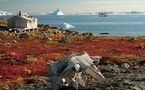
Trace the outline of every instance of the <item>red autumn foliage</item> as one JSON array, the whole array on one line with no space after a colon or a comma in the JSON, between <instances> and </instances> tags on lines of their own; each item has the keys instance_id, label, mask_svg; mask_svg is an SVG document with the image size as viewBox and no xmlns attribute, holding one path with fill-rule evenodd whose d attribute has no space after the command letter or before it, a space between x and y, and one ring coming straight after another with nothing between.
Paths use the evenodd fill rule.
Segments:
<instances>
[{"instance_id":1,"label":"red autumn foliage","mask_svg":"<svg viewBox=\"0 0 145 90\"><path fill-rule=\"evenodd\" d=\"M35 76L36 75L47 76L47 66L46 61L51 60L55 61L61 58L66 55L80 51L85 51L91 56L102 56L108 60L106 62L112 63L111 62L119 63L126 62L136 62L141 60L145 54L145 49L139 47L144 47L145 39L142 39L145 37L112 37L114 36L108 37L110 36L102 37L93 37L93 40L83 40L83 37L78 37L81 39L77 41L73 41L69 43L59 43L56 41L60 39L57 37L51 37L55 40L49 41L36 38L24 38L26 39L20 38L16 38L8 36L4 36L2 39L3 42L7 42L11 44L5 45L2 43L0 43L0 75L3 81L14 80L15 80L20 77L26 78L27 77ZM13 43L13 39L17 41L17 43Z\"/></svg>"}]
</instances>

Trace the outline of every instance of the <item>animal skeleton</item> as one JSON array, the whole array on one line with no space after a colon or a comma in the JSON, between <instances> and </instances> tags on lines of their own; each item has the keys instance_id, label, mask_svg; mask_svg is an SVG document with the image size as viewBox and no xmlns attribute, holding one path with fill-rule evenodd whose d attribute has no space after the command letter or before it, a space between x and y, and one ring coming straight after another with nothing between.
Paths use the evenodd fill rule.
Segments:
<instances>
[{"instance_id":1,"label":"animal skeleton","mask_svg":"<svg viewBox=\"0 0 145 90\"><path fill-rule=\"evenodd\" d=\"M68 55L57 61L53 63L49 63L48 66L48 75L50 79L50 81L52 84L52 86L53 90L57 90L64 85L67 86L71 86L75 88L76 89L78 89L78 85L85 86L85 83L82 78L82 72L85 72L89 74L93 77L99 80L103 80L105 79L103 75L101 73L93 63L93 61L90 57L86 52L80 52L82 53Z\"/></svg>"}]
</instances>

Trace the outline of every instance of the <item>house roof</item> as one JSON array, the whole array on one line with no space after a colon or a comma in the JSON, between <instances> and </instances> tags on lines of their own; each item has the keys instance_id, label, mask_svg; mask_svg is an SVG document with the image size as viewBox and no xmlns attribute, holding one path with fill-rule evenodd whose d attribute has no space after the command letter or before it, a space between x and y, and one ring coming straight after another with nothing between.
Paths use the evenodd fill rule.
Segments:
<instances>
[{"instance_id":1,"label":"house roof","mask_svg":"<svg viewBox=\"0 0 145 90\"><path fill-rule=\"evenodd\" d=\"M18 17L26 20L36 20L38 19L31 16L27 15L17 15L12 17L9 19Z\"/></svg>"},{"instance_id":2,"label":"house roof","mask_svg":"<svg viewBox=\"0 0 145 90\"><path fill-rule=\"evenodd\" d=\"M28 20L36 19L38 18L31 17L33 16L23 15L16 15L20 17Z\"/></svg>"}]
</instances>

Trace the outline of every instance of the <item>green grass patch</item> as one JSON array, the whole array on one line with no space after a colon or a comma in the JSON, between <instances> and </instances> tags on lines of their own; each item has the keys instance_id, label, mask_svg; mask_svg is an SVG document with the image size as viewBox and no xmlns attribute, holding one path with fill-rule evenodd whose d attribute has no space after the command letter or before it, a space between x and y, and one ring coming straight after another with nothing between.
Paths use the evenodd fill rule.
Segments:
<instances>
[{"instance_id":1,"label":"green grass patch","mask_svg":"<svg viewBox=\"0 0 145 90\"><path fill-rule=\"evenodd\" d=\"M57 43L57 41L48 41L45 43Z\"/></svg>"},{"instance_id":2,"label":"green grass patch","mask_svg":"<svg viewBox=\"0 0 145 90\"><path fill-rule=\"evenodd\" d=\"M63 55L59 53L50 53L52 54L48 54L51 55Z\"/></svg>"},{"instance_id":3,"label":"green grass patch","mask_svg":"<svg viewBox=\"0 0 145 90\"><path fill-rule=\"evenodd\" d=\"M57 43L53 45L56 46L60 46L64 47L66 45L62 43Z\"/></svg>"}]
</instances>

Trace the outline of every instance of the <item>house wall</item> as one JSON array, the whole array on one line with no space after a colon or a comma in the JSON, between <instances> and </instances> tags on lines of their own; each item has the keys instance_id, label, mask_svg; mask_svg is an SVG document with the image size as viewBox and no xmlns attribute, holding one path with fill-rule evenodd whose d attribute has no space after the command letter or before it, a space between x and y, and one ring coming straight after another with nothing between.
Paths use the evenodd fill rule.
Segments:
<instances>
[{"instance_id":1,"label":"house wall","mask_svg":"<svg viewBox=\"0 0 145 90\"><path fill-rule=\"evenodd\" d=\"M8 20L8 27L11 28L18 28L31 29L37 28L37 19L36 18L32 18L28 19L26 17L26 19L20 16L15 16L9 19Z\"/></svg>"},{"instance_id":2,"label":"house wall","mask_svg":"<svg viewBox=\"0 0 145 90\"><path fill-rule=\"evenodd\" d=\"M27 28L33 28L31 29L36 28L37 28L37 19L31 19L33 20L28 20L27 23Z\"/></svg>"},{"instance_id":3,"label":"house wall","mask_svg":"<svg viewBox=\"0 0 145 90\"><path fill-rule=\"evenodd\" d=\"M11 18L8 20L8 27L11 28L26 28L27 26L26 22L27 24L27 20L24 19L18 16L15 16Z\"/></svg>"}]
</instances>

